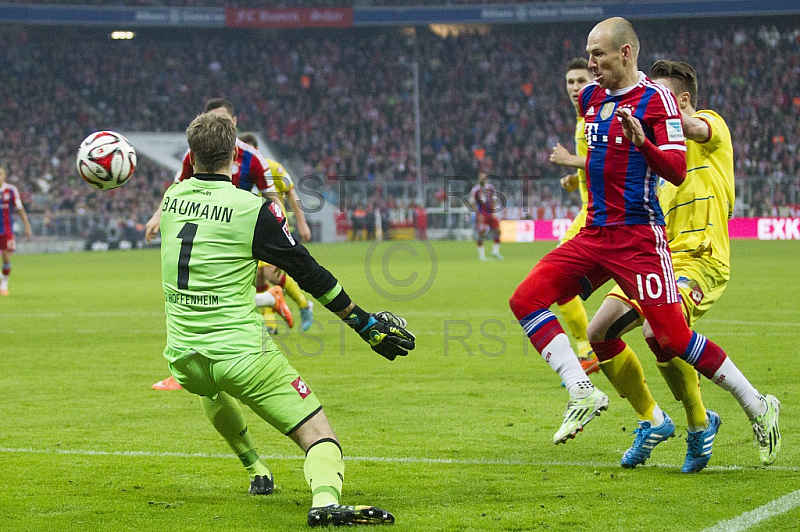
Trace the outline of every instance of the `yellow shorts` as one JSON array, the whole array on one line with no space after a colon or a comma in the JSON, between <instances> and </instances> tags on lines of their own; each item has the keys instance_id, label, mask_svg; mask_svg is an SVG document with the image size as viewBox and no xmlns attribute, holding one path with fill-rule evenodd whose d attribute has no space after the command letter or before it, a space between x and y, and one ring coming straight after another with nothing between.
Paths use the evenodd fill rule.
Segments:
<instances>
[{"instance_id":1,"label":"yellow shorts","mask_svg":"<svg viewBox=\"0 0 800 532\"><path fill-rule=\"evenodd\" d=\"M584 227L586 223L587 213L585 206L581 208L581 209L574 220L570 226L566 231L558 244L560 245L576 236L582 227Z\"/></svg>"},{"instance_id":2,"label":"yellow shorts","mask_svg":"<svg viewBox=\"0 0 800 532\"><path fill-rule=\"evenodd\" d=\"M725 267L715 261L703 258L691 257L684 258L673 256L673 267L677 285L681 298L684 314L691 329L698 319L709 310L714 303L720 298L726 288L729 277ZM642 315L641 308L637 301L627 297L619 286L615 284L606 297L613 297L623 301L635 308Z\"/></svg>"}]
</instances>

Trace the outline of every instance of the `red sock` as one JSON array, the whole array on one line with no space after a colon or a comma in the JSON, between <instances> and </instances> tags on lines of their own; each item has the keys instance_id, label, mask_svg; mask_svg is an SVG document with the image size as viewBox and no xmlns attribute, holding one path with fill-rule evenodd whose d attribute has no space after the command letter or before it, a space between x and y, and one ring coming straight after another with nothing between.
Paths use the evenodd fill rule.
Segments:
<instances>
[{"instance_id":1,"label":"red sock","mask_svg":"<svg viewBox=\"0 0 800 532\"><path fill-rule=\"evenodd\" d=\"M598 358L601 362L606 361L611 359L623 351L627 344L621 339L614 339L611 340L595 342L591 342L591 346Z\"/></svg>"}]
</instances>

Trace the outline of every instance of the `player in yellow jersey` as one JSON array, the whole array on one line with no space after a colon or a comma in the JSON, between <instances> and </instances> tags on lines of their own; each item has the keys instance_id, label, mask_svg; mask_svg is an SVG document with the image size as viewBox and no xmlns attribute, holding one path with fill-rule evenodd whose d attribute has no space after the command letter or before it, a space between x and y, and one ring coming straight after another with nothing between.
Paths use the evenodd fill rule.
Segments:
<instances>
[{"instance_id":1,"label":"player in yellow jersey","mask_svg":"<svg viewBox=\"0 0 800 532\"><path fill-rule=\"evenodd\" d=\"M302 241L307 243L311 238L311 232L299 203L297 193L290 175L283 165L271 159L266 158L268 168L265 174L275 193L273 199L277 199L285 213L285 203L289 204L296 220L297 230ZM280 286L286 294L297 303L301 314L301 328L304 332L309 329L313 321L313 303L308 299L295 281L276 266L261 262L258 268L256 284L258 292L263 294L267 289L267 283ZM269 306L261 306L261 310L268 327L272 333L277 332L277 322L273 308ZM238 137L244 142L258 149L257 137L251 133L243 133ZM287 319L287 324L292 327L294 322Z\"/></svg>"},{"instance_id":2,"label":"player in yellow jersey","mask_svg":"<svg viewBox=\"0 0 800 532\"><path fill-rule=\"evenodd\" d=\"M660 60L653 65L650 76L654 81L667 87L676 97L681 113L687 151L687 180L679 187L666 184L660 187L659 200L664 214L675 275L687 324L691 327L721 296L730 277L730 252L728 220L732 214L735 194L733 152L730 132L725 122L716 112L709 110L695 111L697 103L697 78L694 70L688 63ZM641 364L633 351L619 337L643 322L637 301L629 300L616 285L606 298L589 326L589 337L601 363L601 369L621 395L627 398L640 419L634 444L622 457L622 467L631 468L645 462L656 445L674 435L675 425L656 403L645 382ZM676 399L683 404L687 418L687 455L681 472L691 473L702 470L710 460L713 443L721 422L718 414L704 407L696 371L680 357L666 360L645 321L643 332L658 361L658 366ZM766 466L774 461L780 448L780 434L776 425L780 404L773 396L766 396L767 413L759 416L745 408L753 398L735 395L753 423L768 416L774 416L774 423L766 423L767 430L762 434L754 427L762 461Z\"/></svg>"},{"instance_id":3,"label":"player in yellow jersey","mask_svg":"<svg viewBox=\"0 0 800 532\"><path fill-rule=\"evenodd\" d=\"M585 167L588 145L584 135L584 118L578 114L575 130L575 140L576 154L572 154L559 143L554 147L550 156L550 161L558 165L571 168L576 171L560 179L562 187L569 192L579 190L581 201L581 209L562 238L560 244L573 238L586 223L588 192L586 181ZM583 368L587 375L597 371L599 367L598 359L593 352L587 336L588 317L580 298L576 297L569 300L558 302L559 309L577 345L577 353ZM578 107L578 94L583 87L592 81L593 77L586 58L576 57L569 62L565 77L567 92L577 113Z\"/></svg>"}]
</instances>

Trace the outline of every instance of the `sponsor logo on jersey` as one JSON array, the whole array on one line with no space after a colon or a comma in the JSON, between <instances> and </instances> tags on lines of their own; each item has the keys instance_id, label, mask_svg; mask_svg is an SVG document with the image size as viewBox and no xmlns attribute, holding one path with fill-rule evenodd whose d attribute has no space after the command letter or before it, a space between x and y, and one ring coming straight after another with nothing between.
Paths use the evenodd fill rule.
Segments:
<instances>
[{"instance_id":1,"label":"sponsor logo on jersey","mask_svg":"<svg viewBox=\"0 0 800 532\"><path fill-rule=\"evenodd\" d=\"M665 121L669 141L673 142L684 141L684 135L681 122L681 119L669 119Z\"/></svg>"},{"instance_id":2,"label":"sponsor logo on jersey","mask_svg":"<svg viewBox=\"0 0 800 532\"><path fill-rule=\"evenodd\" d=\"M602 120L608 119L613 113L615 107L615 103L611 102L607 102L609 103L604 104L601 110L599 115Z\"/></svg>"},{"instance_id":3,"label":"sponsor logo on jersey","mask_svg":"<svg viewBox=\"0 0 800 532\"><path fill-rule=\"evenodd\" d=\"M595 111L594 106L590 106L588 110L586 111L585 115L588 116L593 116L595 115Z\"/></svg>"},{"instance_id":4,"label":"sponsor logo on jersey","mask_svg":"<svg viewBox=\"0 0 800 532\"><path fill-rule=\"evenodd\" d=\"M304 399L312 393L310 389L302 379L301 377L297 377L291 384L302 398Z\"/></svg>"}]
</instances>

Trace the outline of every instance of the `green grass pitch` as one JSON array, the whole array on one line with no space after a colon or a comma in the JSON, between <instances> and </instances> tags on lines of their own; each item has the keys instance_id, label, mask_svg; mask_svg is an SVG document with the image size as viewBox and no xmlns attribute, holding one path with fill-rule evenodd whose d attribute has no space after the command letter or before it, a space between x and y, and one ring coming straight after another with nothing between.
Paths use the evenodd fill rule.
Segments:
<instances>
[{"instance_id":1,"label":"green grass pitch","mask_svg":"<svg viewBox=\"0 0 800 532\"><path fill-rule=\"evenodd\" d=\"M347 455L344 503L378 505L396 514L398 531L570 530L617 531L796 530L800 521L800 408L800 307L800 247L797 242L733 242L733 278L722 300L699 323L698 330L721 344L760 391L776 394L782 402L783 452L773 467L761 468L748 421L733 398L705 380L702 385L707 406L719 412L723 421L709 469L695 475L679 474L685 451L685 421L638 332L626 337L643 361L655 397L677 423L679 436L659 446L646 466L624 471L618 461L632 440L636 416L599 373L591 379L611 396L610 408L574 440L557 447L551 442L568 397L557 377L527 344L507 305L508 296L551 243L503 245L504 261L478 262L473 242L313 245L310 251L337 276L354 300L369 311L389 309L406 316L419 344L411 356L391 363L374 354L355 334L336 325L336 318L319 305L314 336L279 336L291 361L321 400ZM260 451L276 475L277 491L270 497L249 497L247 475L205 418L196 398L184 391L158 393L149 386L168 375L162 355L165 333L158 251L14 256L10 297L0 299L0 472L0 530L303 531L310 498L303 476L301 451L249 411L245 412ZM598 294L586 302L590 316L601 302Z\"/></svg>"}]
</instances>

